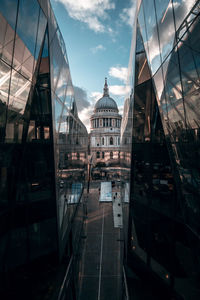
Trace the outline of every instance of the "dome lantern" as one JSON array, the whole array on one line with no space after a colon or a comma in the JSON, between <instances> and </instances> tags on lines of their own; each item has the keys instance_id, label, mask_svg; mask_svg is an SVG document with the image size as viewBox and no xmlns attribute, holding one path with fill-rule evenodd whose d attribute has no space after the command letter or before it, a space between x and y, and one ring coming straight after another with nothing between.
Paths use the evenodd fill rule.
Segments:
<instances>
[{"instance_id":1,"label":"dome lantern","mask_svg":"<svg viewBox=\"0 0 200 300\"><path fill-rule=\"evenodd\" d=\"M105 77L104 91L103 96L104 97L109 97L109 91L107 83L107 78Z\"/></svg>"},{"instance_id":2,"label":"dome lantern","mask_svg":"<svg viewBox=\"0 0 200 300\"><path fill-rule=\"evenodd\" d=\"M112 99L109 95L109 91L107 82L107 78L105 78L105 82L103 92L103 97L98 100L95 105L94 110L95 113L99 111L109 109L107 110L112 110L114 112L118 113L118 108L116 103L114 99Z\"/></svg>"}]
</instances>

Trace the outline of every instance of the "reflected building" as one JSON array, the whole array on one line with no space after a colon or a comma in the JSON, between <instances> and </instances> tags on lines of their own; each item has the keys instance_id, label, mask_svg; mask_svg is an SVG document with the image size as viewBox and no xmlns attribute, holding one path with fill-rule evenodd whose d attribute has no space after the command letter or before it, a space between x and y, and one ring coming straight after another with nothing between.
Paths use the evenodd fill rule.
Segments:
<instances>
[{"instance_id":1,"label":"reflected building","mask_svg":"<svg viewBox=\"0 0 200 300\"><path fill-rule=\"evenodd\" d=\"M119 166L120 160L120 137L121 117L116 103L114 99L109 96L109 91L107 81L106 77L104 86L103 95L96 103L94 108L94 112L90 119L91 123L90 144L90 151L92 159L93 166L100 170L99 168Z\"/></svg>"},{"instance_id":2,"label":"reflected building","mask_svg":"<svg viewBox=\"0 0 200 300\"><path fill-rule=\"evenodd\" d=\"M132 61L133 70L131 80L133 91L130 98L127 111L131 111L132 133L132 150L130 188L130 207L129 228L127 244L127 263L129 268L152 286L158 295L158 300L161 294L163 299L199 299L200 295L198 280L200 272L200 241L199 237L200 231L200 174L199 170L200 154L200 117L199 113L200 81L200 46L199 41L200 19L200 1L174 1L144 0L137 2L136 20L133 32L134 50ZM123 130L122 135L122 149L126 136L127 130ZM125 113L122 124L128 119L128 113ZM128 278L130 284L135 280L133 275Z\"/></svg>"},{"instance_id":3,"label":"reflected building","mask_svg":"<svg viewBox=\"0 0 200 300\"><path fill-rule=\"evenodd\" d=\"M64 295L68 293L68 299L75 299L75 287L76 283L73 271L76 267L74 258L77 251L82 225L83 216L81 198L86 173L87 147L87 130L78 117L73 88L65 45L49 1L1 0L0 5L0 21L1 25L0 34L0 199L1 221L0 246L0 269L1 283L0 292L3 300L17 298L20 293L20 299L46 299L53 299L63 299Z\"/></svg>"}]
</instances>

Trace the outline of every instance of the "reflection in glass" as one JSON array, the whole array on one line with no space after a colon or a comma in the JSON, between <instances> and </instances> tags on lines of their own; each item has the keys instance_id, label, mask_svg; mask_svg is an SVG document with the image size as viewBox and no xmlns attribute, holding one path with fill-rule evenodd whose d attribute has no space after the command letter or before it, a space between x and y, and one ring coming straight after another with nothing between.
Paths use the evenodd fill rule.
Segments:
<instances>
[{"instance_id":1,"label":"reflection in glass","mask_svg":"<svg viewBox=\"0 0 200 300\"><path fill-rule=\"evenodd\" d=\"M1 0L0 3L0 10L2 14L7 21L9 23L13 30L15 29L16 18L17 8L18 1L14 0Z\"/></svg>"},{"instance_id":2,"label":"reflection in glass","mask_svg":"<svg viewBox=\"0 0 200 300\"><path fill-rule=\"evenodd\" d=\"M39 6L37 1L32 1L20 0L19 3L19 7L18 18L17 27L16 31L19 36L24 42L26 46L30 51L33 57L34 55L36 40L37 28L38 24L39 12Z\"/></svg>"},{"instance_id":3,"label":"reflection in glass","mask_svg":"<svg viewBox=\"0 0 200 300\"><path fill-rule=\"evenodd\" d=\"M186 1L184 0L173 0L173 4L175 17L176 30L178 30L180 25L181 25L184 20L184 19L187 15L191 9L197 1L195 0Z\"/></svg>"},{"instance_id":4,"label":"reflection in glass","mask_svg":"<svg viewBox=\"0 0 200 300\"><path fill-rule=\"evenodd\" d=\"M172 0L156 0L155 3L156 11L158 26L159 39L161 56L162 56L162 61L164 61L167 56L171 51L173 47L174 43L175 35L175 29L174 24L173 11Z\"/></svg>"},{"instance_id":5,"label":"reflection in glass","mask_svg":"<svg viewBox=\"0 0 200 300\"><path fill-rule=\"evenodd\" d=\"M158 40L157 27L155 11L154 4L154 0L145 0L143 1L144 11L144 16L146 29L147 35L147 44L148 42L149 56L147 53L147 57L149 61L152 74L154 74L159 67L161 63L159 48ZM144 44L145 46L145 42L144 40Z\"/></svg>"},{"instance_id":6,"label":"reflection in glass","mask_svg":"<svg viewBox=\"0 0 200 300\"><path fill-rule=\"evenodd\" d=\"M62 120L62 116L61 113L63 109L63 105L55 98L55 114L56 128L56 132L59 133L60 131L61 124Z\"/></svg>"},{"instance_id":7,"label":"reflection in glass","mask_svg":"<svg viewBox=\"0 0 200 300\"><path fill-rule=\"evenodd\" d=\"M1 223L0 256L1 264L0 268L2 281L1 292L12 292L12 297L17 298L13 284L15 282L21 296L22 291L26 290L26 284L37 284L43 298L53 292L49 290L49 278L55 282L54 278L58 264L62 259L68 262L73 253L71 245L73 235L73 243L78 244L76 234L80 236L83 218L81 198L85 180L88 145L88 133L78 116L71 77L63 38L59 30L55 33L58 27L49 1L1 0L0 5L0 135L0 201ZM35 276L41 271L45 273L45 284L38 282L38 276ZM38 272L32 272L31 263ZM28 294L30 294L29 286L27 285ZM42 9L38 4L42 2ZM17 273L15 266L19 266Z\"/></svg>"},{"instance_id":8,"label":"reflection in glass","mask_svg":"<svg viewBox=\"0 0 200 300\"><path fill-rule=\"evenodd\" d=\"M12 60L13 47L14 39L14 31L12 27L8 24L6 19L0 14L0 22L1 26L0 35L0 55L3 60L8 63L11 64Z\"/></svg>"}]
</instances>

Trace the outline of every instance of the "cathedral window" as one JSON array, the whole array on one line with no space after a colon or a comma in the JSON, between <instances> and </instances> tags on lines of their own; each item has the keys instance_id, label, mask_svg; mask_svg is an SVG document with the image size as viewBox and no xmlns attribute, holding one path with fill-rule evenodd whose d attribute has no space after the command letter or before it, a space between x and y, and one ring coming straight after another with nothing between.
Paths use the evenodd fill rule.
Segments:
<instances>
[{"instance_id":1,"label":"cathedral window","mask_svg":"<svg viewBox=\"0 0 200 300\"><path fill-rule=\"evenodd\" d=\"M102 139L102 145L104 145L104 136Z\"/></svg>"},{"instance_id":2,"label":"cathedral window","mask_svg":"<svg viewBox=\"0 0 200 300\"><path fill-rule=\"evenodd\" d=\"M110 145L113 145L113 137L110 137Z\"/></svg>"},{"instance_id":3,"label":"cathedral window","mask_svg":"<svg viewBox=\"0 0 200 300\"><path fill-rule=\"evenodd\" d=\"M110 159L113 159L113 152L110 152Z\"/></svg>"},{"instance_id":4,"label":"cathedral window","mask_svg":"<svg viewBox=\"0 0 200 300\"><path fill-rule=\"evenodd\" d=\"M100 152L98 150L96 153L96 157L97 159L100 158Z\"/></svg>"},{"instance_id":5,"label":"cathedral window","mask_svg":"<svg viewBox=\"0 0 200 300\"><path fill-rule=\"evenodd\" d=\"M104 159L104 152L102 152L102 159Z\"/></svg>"}]
</instances>

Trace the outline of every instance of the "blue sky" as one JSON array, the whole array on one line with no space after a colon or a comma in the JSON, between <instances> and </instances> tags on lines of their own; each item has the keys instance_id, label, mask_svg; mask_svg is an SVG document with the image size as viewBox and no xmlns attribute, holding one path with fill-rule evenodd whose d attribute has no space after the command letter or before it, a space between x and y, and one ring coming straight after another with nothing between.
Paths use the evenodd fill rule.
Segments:
<instances>
[{"instance_id":1,"label":"blue sky","mask_svg":"<svg viewBox=\"0 0 200 300\"><path fill-rule=\"evenodd\" d=\"M127 88L125 87L131 42L132 28L135 3L135 0L50 0L59 26L65 41L68 57L73 84L75 87L75 94L80 117L89 130L89 118L92 112L93 106L97 99L101 97L104 83L104 78L107 77L111 97L117 102L121 113Z\"/></svg>"}]
</instances>

